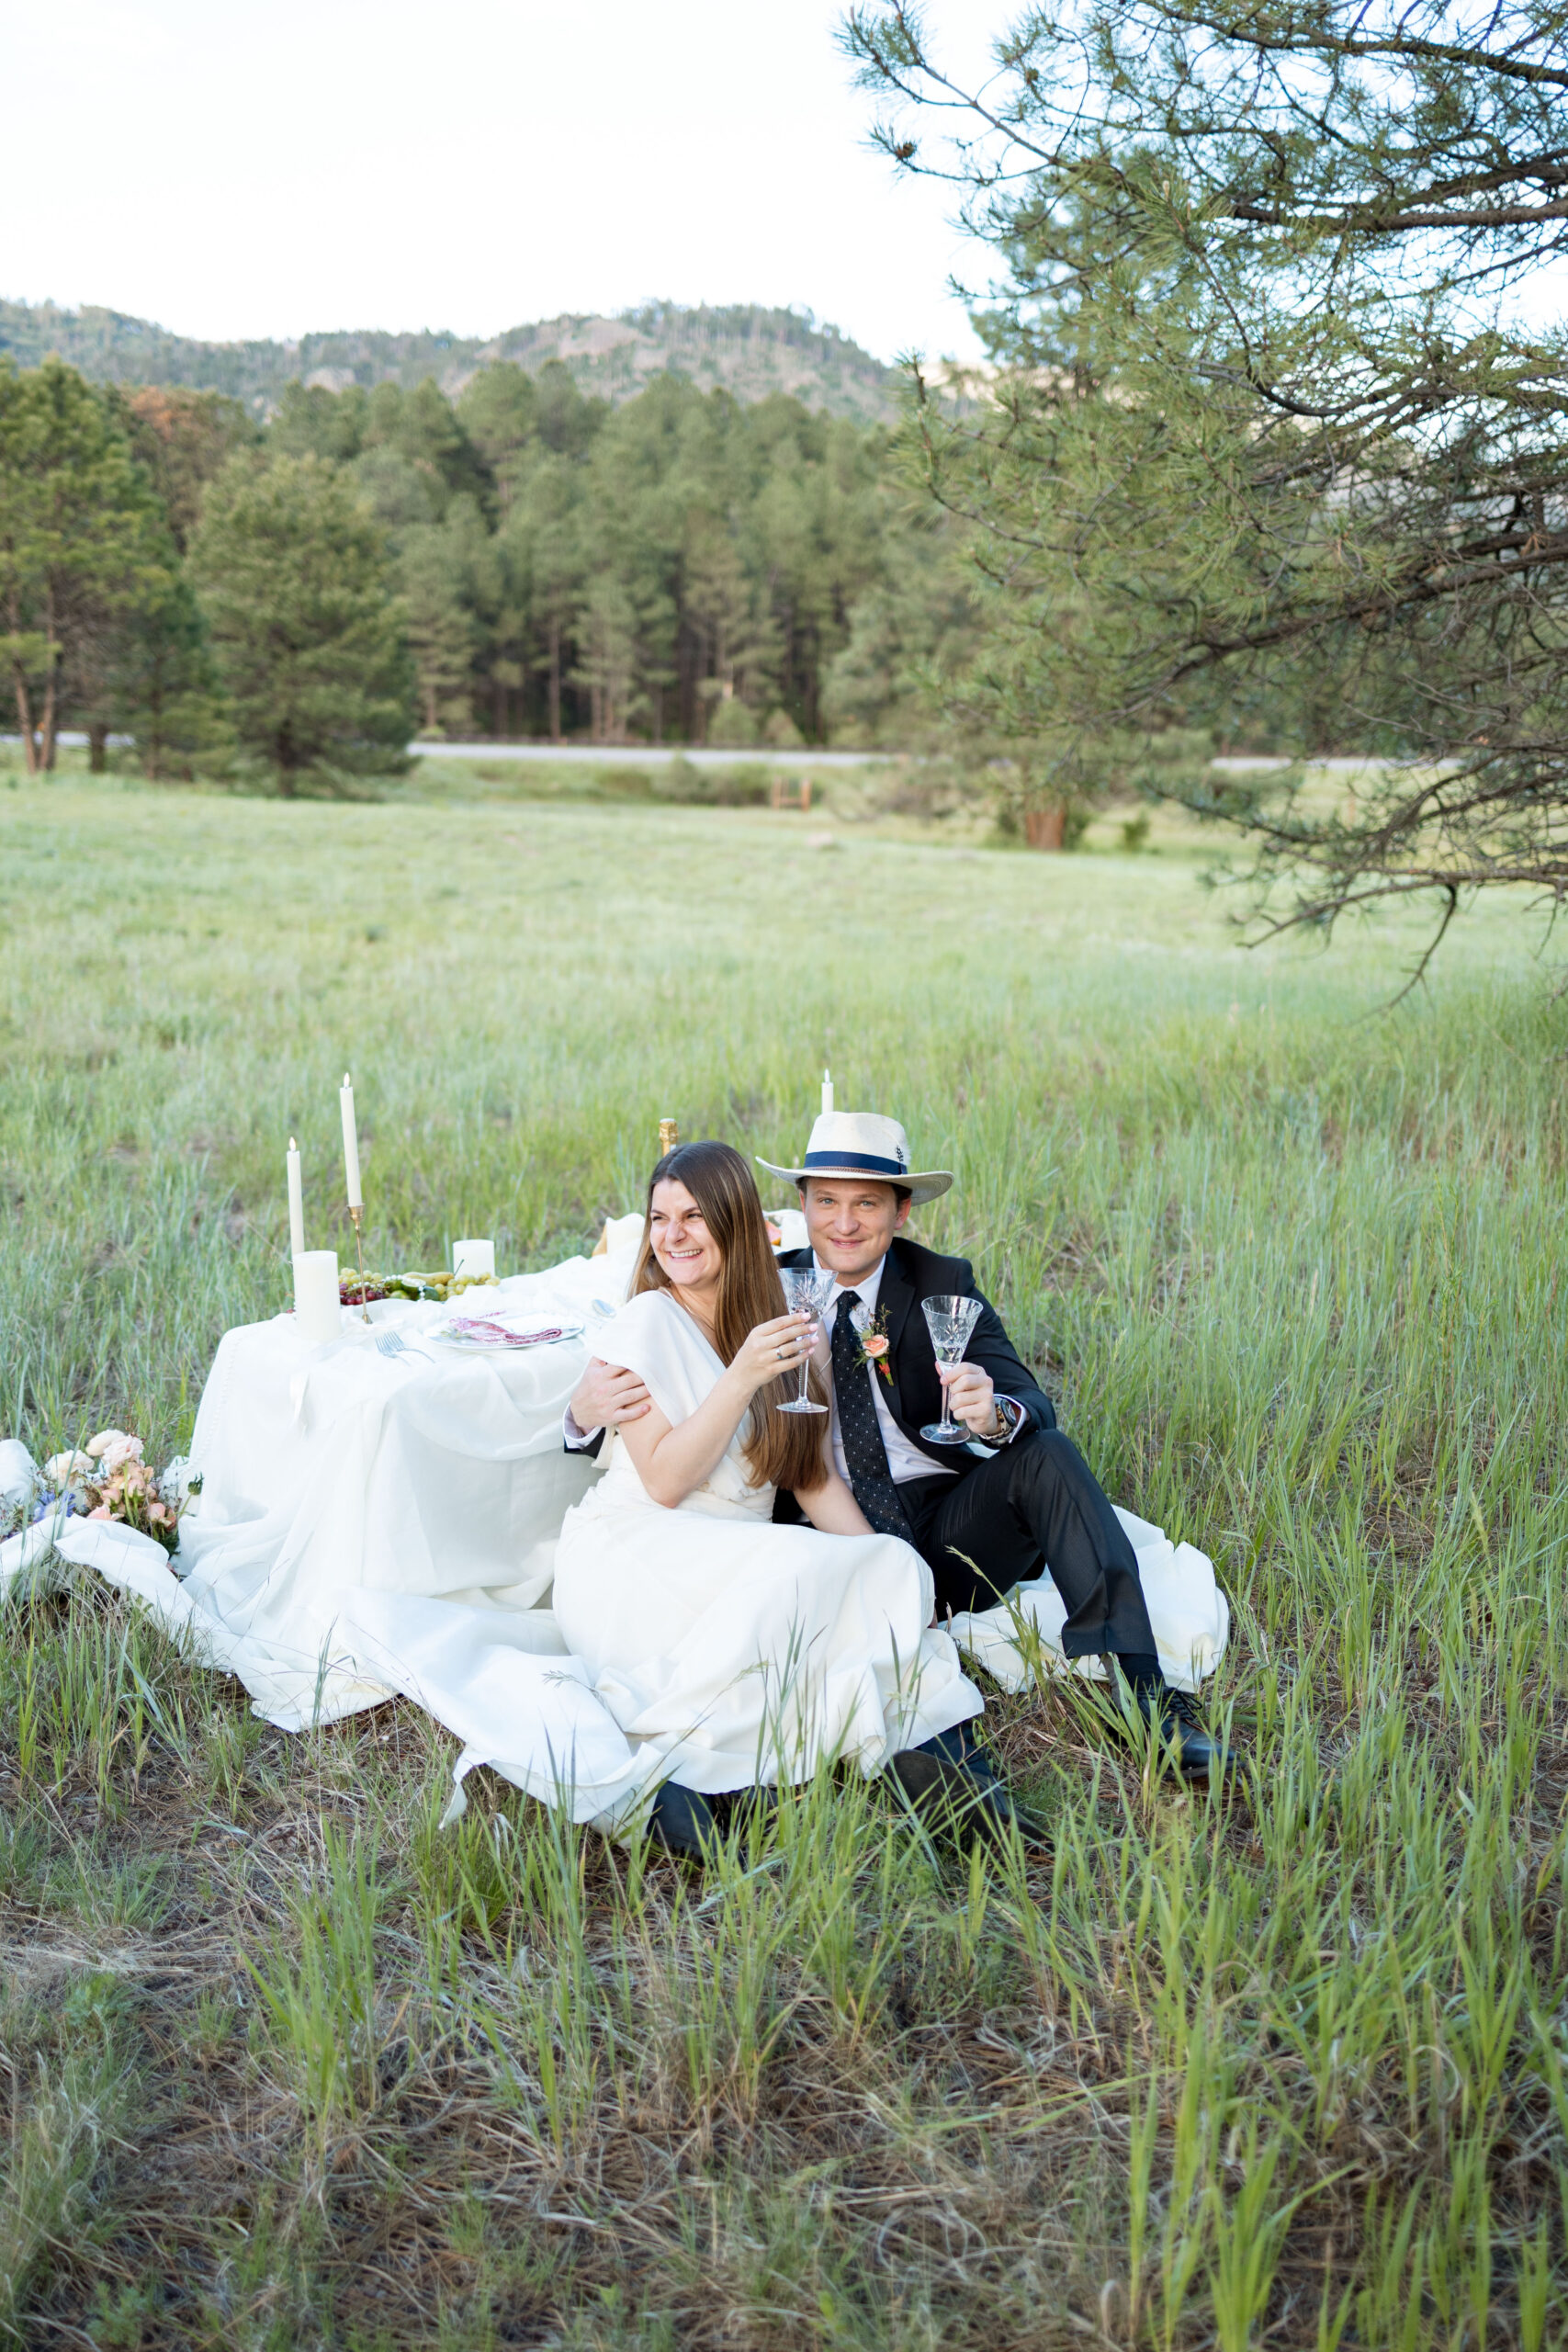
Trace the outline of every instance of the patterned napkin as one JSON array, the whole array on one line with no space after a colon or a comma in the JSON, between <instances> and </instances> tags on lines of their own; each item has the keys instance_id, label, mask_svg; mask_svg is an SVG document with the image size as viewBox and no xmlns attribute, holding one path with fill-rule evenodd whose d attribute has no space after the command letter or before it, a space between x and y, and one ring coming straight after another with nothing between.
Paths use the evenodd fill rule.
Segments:
<instances>
[{"instance_id":1,"label":"patterned napkin","mask_svg":"<svg viewBox=\"0 0 1568 2352\"><path fill-rule=\"evenodd\" d=\"M496 1321L483 1318L453 1317L445 1328L447 1336L478 1344L515 1348L525 1348L558 1340L566 1335L566 1326L555 1326L517 1332Z\"/></svg>"}]
</instances>

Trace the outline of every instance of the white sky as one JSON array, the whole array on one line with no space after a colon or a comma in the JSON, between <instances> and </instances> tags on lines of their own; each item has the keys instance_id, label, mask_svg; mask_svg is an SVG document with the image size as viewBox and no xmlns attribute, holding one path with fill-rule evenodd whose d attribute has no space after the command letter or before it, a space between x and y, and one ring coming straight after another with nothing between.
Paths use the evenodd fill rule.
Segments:
<instances>
[{"instance_id":1,"label":"white sky","mask_svg":"<svg viewBox=\"0 0 1568 2352\"><path fill-rule=\"evenodd\" d=\"M985 262L949 228L944 190L900 177L866 146L874 109L834 43L838 0L8 0L0 16L0 82L6 104L0 293L13 300L100 303L199 337L228 339L353 327L488 333L564 311L615 311L658 296L685 304L751 301L807 307L879 354L972 355L978 346L944 283L953 268L981 277ZM1014 11L1009 0L933 0L942 55L982 72L989 41Z\"/></svg>"}]
</instances>

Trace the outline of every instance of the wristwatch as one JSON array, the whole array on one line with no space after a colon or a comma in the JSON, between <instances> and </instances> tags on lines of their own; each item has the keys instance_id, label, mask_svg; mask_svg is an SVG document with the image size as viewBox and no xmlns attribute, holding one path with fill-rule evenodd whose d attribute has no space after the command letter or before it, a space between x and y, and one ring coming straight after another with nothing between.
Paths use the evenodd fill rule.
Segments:
<instances>
[{"instance_id":1,"label":"wristwatch","mask_svg":"<svg viewBox=\"0 0 1568 2352\"><path fill-rule=\"evenodd\" d=\"M1013 1398L997 1396L993 1399L997 1417L997 1427L982 1435L981 1442L998 1447L1012 1441L1026 1418L1022 1408Z\"/></svg>"}]
</instances>

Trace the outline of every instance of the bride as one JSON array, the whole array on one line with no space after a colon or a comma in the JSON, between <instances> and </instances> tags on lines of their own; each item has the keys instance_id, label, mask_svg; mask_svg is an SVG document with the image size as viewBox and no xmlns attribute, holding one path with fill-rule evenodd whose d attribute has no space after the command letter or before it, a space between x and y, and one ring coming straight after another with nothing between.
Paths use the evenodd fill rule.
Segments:
<instances>
[{"instance_id":1,"label":"bride","mask_svg":"<svg viewBox=\"0 0 1568 2352\"><path fill-rule=\"evenodd\" d=\"M829 1415L782 1415L816 1333L805 1317L787 1313L754 1181L745 1160L725 1143L681 1144L659 1161L650 1181L643 1240L627 1303L598 1340L604 1355L641 1377L652 1408L611 1433L604 1478L566 1515L555 1564L554 1610L567 1648L585 1663L596 1694L629 1738L658 1748L661 1781L650 1825L670 1848L696 1854L716 1830L710 1797L755 1786L801 1782L838 1760L873 1775L895 1758L907 1787L929 1788L931 1770L911 1772L909 1750L944 1759L943 1775L969 1763L969 1789L1005 1818L1007 1801L958 1727L984 1707L948 1634L934 1629L932 1574L908 1543L874 1532L828 1453ZM792 1490L810 1526L774 1526L771 1508L777 1488Z\"/></svg>"}]
</instances>

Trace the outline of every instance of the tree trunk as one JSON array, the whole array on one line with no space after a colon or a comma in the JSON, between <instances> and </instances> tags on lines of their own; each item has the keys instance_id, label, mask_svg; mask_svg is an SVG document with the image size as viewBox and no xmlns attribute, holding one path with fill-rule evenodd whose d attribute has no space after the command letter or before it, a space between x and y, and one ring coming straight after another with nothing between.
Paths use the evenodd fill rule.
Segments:
<instances>
[{"instance_id":1,"label":"tree trunk","mask_svg":"<svg viewBox=\"0 0 1568 2352\"><path fill-rule=\"evenodd\" d=\"M31 777L38 773L38 746L25 676L19 668L14 672L18 726L23 748L25 772Z\"/></svg>"},{"instance_id":2,"label":"tree trunk","mask_svg":"<svg viewBox=\"0 0 1568 2352\"><path fill-rule=\"evenodd\" d=\"M57 650L54 639L52 594L51 590L46 597L45 615L45 633L48 649L45 694L40 726L39 763L46 772L52 772L56 765L56 715Z\"/></svg>"},{"instance_id":3,"label":"tree trunk","mask_svg":"<svg viewBox=\"0 0 1568 2352\"><path fill-rule=\"evenodd\" d=\"M162 661L155 657L146 708L146 723L140 741L144 774L149 780L157 781L160 777L163 747L162 729Z\"/></svg>"},{"instance_id":4,"label":"tree trunk","mask_svg":"<svg viewBox=\"0 0 1568 2352\"><path fill-rule=\"evenodd\" d=\"M561 718L560 635L558 619L552 618L549 627L549 673L548 713L550 741L558 744L561 740Z\"/></svg>"},{"instance_id":5,"label":"tree trunk","mask_svg":"<svg viewBox=\"0 0 1568 2352\"><path fill-rule=\"evenodd\" d=\"M107 727L101 722L88 726L89 773L103 774L107 769Z\"/></svg>"},{"instance_id":6,"label":"tree trunk","mask_svg":"<svg viewBox=\"0 0 1568 2352\"><path fill-rule=\"evenodd\" d=\"M13 657L12 671L18 725L23 749L25 771L30 776L37 773L37 746L26 673L19 647ZM6 617L12 638L21 637L21 611L19 596L14 586L8 600Z\"/></svg>"},{"instance_id":7,"label":"tree trunk","mask_svg":"<svg viewBox=\"0 0 1568 2352\"><path fill-rule=\"evenodd\" d=\"M1065 804L1058 803L1041 808L1030 808L1024 815L1025 840L1031 848L1042 851L1059 852L1064 848L1066 808Z\"/></svg>"}]
</instances>

